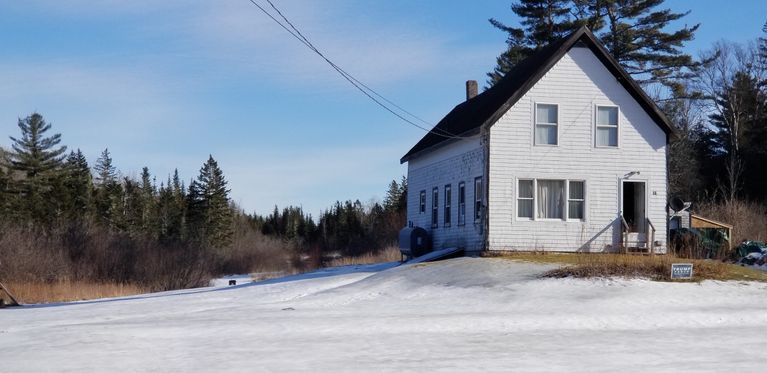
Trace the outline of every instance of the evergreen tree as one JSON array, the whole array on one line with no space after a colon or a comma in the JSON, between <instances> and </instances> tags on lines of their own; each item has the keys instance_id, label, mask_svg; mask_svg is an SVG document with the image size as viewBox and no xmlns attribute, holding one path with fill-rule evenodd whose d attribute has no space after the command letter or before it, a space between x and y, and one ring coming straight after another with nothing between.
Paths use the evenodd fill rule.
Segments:
<instances>
[{"instance_id":1,"label":"evergreen tree","mask_svg":"<svg viewBox=\"0 0 767 373\"><path fill-rule=\"evenodd\" d=\"M221 170L214 158L211 155L202 167L196 180L191 183L187 197L188 205L188 215L187 219L191 234L202 243L214 247L225 247L231 242L232 230L232 211L228 195L227 183Z\"/></svg>"},{"instance_id":2,"label":"evergreen tree","mask_svg":"<svg viewBox=\"0 0 767 373\"><path fill-rule=\"evenodd\" d=\"M101 223L114 229L120 229L124 228L123 223L124 204L123 197L124 196L123 189L119 182L116 168L114 166L108 149L105 149L97 160L94 169L96 173L96 187L94 193L94 204L97 220Z\"/></svg>"},{"instance_id":3,"label":"evergreen tree","mask_svg":"<svg viewBox=\"0 0 767 373\"><path fill-rule=\"evenodd\" d=\"M64 184L66 190L68 206L67 209L70 219L84 219L90 210L91 206L91 198L93 191L92 177L89 166L85 157L81 150L77 148L77 151L72 151L68 156L65 164L66 176Z\"/></svg>"},{"instance_id":4,"label":"evergreen tree","mask_svg":"<svg viewBox=\"0 0 767 373\"><path fill-rule=\"evenodd\" d=\"M499 56L497 65L493 72L488 73L488 84L493 85L518 62L544 46L583 25L588 26L601 40L610 53L628 73L641 83L659 83L672 87L683 79L687 79L701 64L682 51L684 43L692 40L699 25L685 26L670 32L664 31L671 22L681 19L690 12L676 13L668 9L658 9L665 0L521 0L512 6L512 11L521 18L521 27L510 27L494 19L489 20L492 25L508 34L507 50Z\"/></svg>"},{"instance_id":5,"label":"evergreen tree","mask_svg":"<svg viewBox=\"0 0 767 373\"><path fill-rule=\"evenodd\" d=\"M143 167L142 170L140 184L139 188L141 209L140 223L141 231L152 237L157 237L156 232L157 217L156 188L150 173L148 167Z\"/></svg>"},{"instance_id":6,"label":"evergreen tree","mask_svg":"<svg viewBox=\"0 0 767 373\"><path fill-rule=\"evenodd\" d=\"M388 212L394 212L398 210L400 206L400 202L402 194L402 189L395 179L390 182L390 183L384 199L383 206L384 210Z\"/></svg>"},{"instance_id":7,"label":"evergreen tree","mask_svg":"<svg viewBox=\"0 0 767 373\"><path fill-rule=\"evenodd\" d=\"M22 135L19 139L11 136L13 152L8 153L4 162L9 171L19 173L20 179L13 182L13 191L20 197L15 200L20 204L14 210L35 220L49 222L61 212L60 199L55 197L55 186L60 182L65 146L59 146L61 135L57 133L50 136L45 135L51 128L51 124L47 123L39 113L33 114L17 122Z\"/></svg>"}]
</instances>

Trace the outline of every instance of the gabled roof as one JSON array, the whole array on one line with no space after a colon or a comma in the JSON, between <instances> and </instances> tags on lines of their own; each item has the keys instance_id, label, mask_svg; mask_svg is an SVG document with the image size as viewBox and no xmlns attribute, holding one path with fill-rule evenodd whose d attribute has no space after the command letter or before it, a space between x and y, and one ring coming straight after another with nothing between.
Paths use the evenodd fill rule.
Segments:
<instances>
[{"instance_id":1,"label":"gabled roof","mask_svg":"<svg viewBox=\"0 0 767 373\"><path fill-rule=\"evenodd\" d=\"M405 155L401 159L401 163L406 162L418 153L455 139L449 135L460 136L468 136L478 133L483 125L491 126L543 77L572 47L581 42L591 50L663 131L668 135L675 132L670 122L657 106L609 53L588 28L584 26L568 35L545 47L516 65L499 81L492 87L472 98L458 105L450 112ZM438 133L449 134L443 137Z\"/></svg>"}]
</instances>

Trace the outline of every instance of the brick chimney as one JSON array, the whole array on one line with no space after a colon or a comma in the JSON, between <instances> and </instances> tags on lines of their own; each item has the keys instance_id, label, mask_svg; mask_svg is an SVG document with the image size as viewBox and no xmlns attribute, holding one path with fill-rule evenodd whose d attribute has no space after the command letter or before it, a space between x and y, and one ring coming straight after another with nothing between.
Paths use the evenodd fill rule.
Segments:
<instances>
[{"instance_id":1,"label":"brick chimney","mask_svg":"<svg viewBox=\"0 0 767 373\"><path fill-rule=\"evenodd\" d=\"M478 86L477 81L473 80L467 80L466 83L466 99L467 101L472 98L478 95Z\"/></svg>"}]
</instances>

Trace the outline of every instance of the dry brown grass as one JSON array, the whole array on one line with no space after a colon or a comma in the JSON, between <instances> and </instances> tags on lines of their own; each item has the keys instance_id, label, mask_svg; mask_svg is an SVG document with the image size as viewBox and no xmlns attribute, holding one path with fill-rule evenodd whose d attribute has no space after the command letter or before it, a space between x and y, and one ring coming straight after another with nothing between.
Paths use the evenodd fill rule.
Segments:
<instances>
[{"instance_id":1,"label":"dry brown grass","mask_svg":"<svg viewBox=\"0 0 767 373\"><path fill-rule=\"evenodd\" d=\"M112 297L126 296L147 293L148 290L135 285L125 284L85 282L58 281L57 282L47 283L42 282L8 283L6 285L20 303L27 304L59 302L85 300Z\"/></svg>"},{"instance_id":2,"label":"dry brown grass","mask_svg":"<svg viewBox=\"0 0 767 373\"><path fill-rule=\"evenodd\" d=\"M383 263L386 262L401 261L401 254L398 248L394 246L390 246L375 253L369 253L355 257L345 257L334 259L326 265L330 267L349 265Z\"/></svg>"},{"instance_id":3,"label":"dry brown grass","mask_svg":"<svg viewBox=\"0 0 767 373\"><path fill-rule=\"evenodd\" d=\"M714 260L696 260L677 258L670 255L639 255L584 253L571 254L565 253L536 253L520 252L518 253L505 253L499 257L510 259L544 263L563 264L560 268L549 271L543 276L550 277L570 277L583 278L606 277L645 278L660 281L669 281L671 263L693 263L693 281L712 280L767 281L767 273Z\"/></svg>"}]
</instances>

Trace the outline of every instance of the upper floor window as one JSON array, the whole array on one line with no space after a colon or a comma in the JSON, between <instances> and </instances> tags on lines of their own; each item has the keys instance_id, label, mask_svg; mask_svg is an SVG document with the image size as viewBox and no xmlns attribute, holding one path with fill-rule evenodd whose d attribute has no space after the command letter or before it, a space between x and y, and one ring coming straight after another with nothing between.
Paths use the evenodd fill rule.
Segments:
<instances>
[{"instance_id":1,"label":"upper floor window","mask_svg":"<svg viewBox=\"0 0 767 373\"><path fill-rule=\"evenodd\" d=\"M535 104L535 118L534 141L535 145L558 145L558 106L555 104Z\"/></svg>"},{"instance_id":2,"label":"upper floor window","mask_svg":"<svg viewBox=\"0 0 767 373\"><path fill-rule=\"evenodd\" d=\"M596 146L603 147L618 147L618 134L619 108L612 106L597 106L596 125Z\"/></svg>"}]
</instances>

